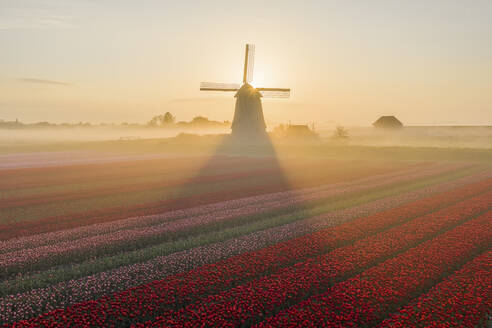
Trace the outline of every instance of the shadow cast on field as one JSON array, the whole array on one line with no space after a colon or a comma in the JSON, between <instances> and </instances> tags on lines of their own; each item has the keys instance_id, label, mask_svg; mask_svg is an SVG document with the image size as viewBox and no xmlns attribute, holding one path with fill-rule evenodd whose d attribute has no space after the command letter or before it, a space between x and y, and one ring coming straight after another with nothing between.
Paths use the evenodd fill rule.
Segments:
<instances>
[{"instance_id":1,"label":"shadow cast on field","mask_svg":"<svg viewBox=\"0 0 492 328\"><path fill-rule=\"evenodd\" d=\"M210 153L206 155L206 159L199 169L175 189L173 196L174 201L169 202L169 208L185 208L189 200L190 207L269 193L293 190L285 171L281 164L271 139L267 136L254 142L249 142L235 139L229 135L225 135ZM200 195L199 199L190 195L195 194Z\"/></svg>"}]
</instances>

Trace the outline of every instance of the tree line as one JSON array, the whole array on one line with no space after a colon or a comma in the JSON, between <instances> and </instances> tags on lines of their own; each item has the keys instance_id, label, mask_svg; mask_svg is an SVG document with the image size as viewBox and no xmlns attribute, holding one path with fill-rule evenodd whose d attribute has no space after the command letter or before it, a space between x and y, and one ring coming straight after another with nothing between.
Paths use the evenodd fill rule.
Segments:
<instances>
[{"instance_id":1,"label":"tree line","mask_svg":"<svg viewBox=\"0 0 492 328\"><path fill-rule=\"evenodd\" d=\"M189 121L177 121L175 116L169 112L166 113L157 115L153 117L147 122L144 124L123 122L121 123L91 123L87 122L69 123L54 123L46 121L31 123L24 123L18 120L12 121L4 120L0 119L0 128L16 129L19 128L37 128L60 127L120 127L144 127L155 128L160 127L164 128L179 127L230 127L230 121L223 121L223 122L211 120L203 116L196 116Z\"/></svg>"}]
</instances>

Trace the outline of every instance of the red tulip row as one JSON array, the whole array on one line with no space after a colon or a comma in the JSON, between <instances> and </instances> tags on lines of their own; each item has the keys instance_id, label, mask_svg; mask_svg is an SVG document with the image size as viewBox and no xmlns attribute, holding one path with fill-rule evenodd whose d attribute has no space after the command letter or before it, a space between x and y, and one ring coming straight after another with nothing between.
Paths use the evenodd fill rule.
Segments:
<instances>
[{"instance_id":1,"label":"red tulip row","mask_svg":"<svg viewBox=\"0 0 492 328\"><path fill-rule=\"evenodd\" d=\"M176 176L185 176L190 172L198 171L207 161L214 171L220 172L234 167L278 164L270 159L240 157L236 158L230 157L212 157L198 156L193 158L187 157L159 158L129 159L121 159L116 161L67 165L15 168L0 170L0 178L2 182L0 186L0 191L45 187L85 183L89 181L120 182L121 177L127 179L161 175Z\"/></svg>"},{"instance_id":2,"label":"red tulip row","mask_svg":"<svg viewBox=\"0 0 492 328\"><path fill-rule=\"evenodd\" d=\"M157 214L172 210L181 209L207 204L280 191L290 189L280 171L273 182L271 176L269 181L257 180L247 186L247 179L242 179L240 184L235 184L219 191L212 191L165 200L135 204L118 205L101 209L76 209L76 212L53 216L39 212L35 220L12 222L8 224L0 224L0 240L72 228L105 222L109 222L134 216ZM305 174L294 179L297 187L302 188L357 179L373 174L383 174L382 169L370 166L366 169L360 169L354 172L352 168L343 174L325 173L327 165L334 168L335 172L340 171L339 164L335 165L327 163L323 170L313 170L316 172L306 170L312 174ZM438 174L456 172L471 167L462 165L440 165L425 166L419 172L418 168L409 167L406 173L424 178ZM405 176L405 171L400 169L382 166L387 169L384 175ZM181 187L182 190L193 187L194 182L190 181Z\"/></svg>"},{"instance_id":3,"label":"red tulip row","mask_svg":"<svg viewBox=\"0 0 492 328\"><path fill-rule=\"evenodd\" d=\"M197 185L211 183L219 183L225 181L239 181L252 177L264 177L267 179L273 176L282 176L278 167L272 167L262 168L253 167L253 169L234 170L231 172L209 175L197 176L190 182L190 177L180 177L172 179L170 178L163 180L157 180L153 182L142 182L90 189L70 191L71 192L64 191L52 193L13 197L3 199L0 203L0 209L38 205L48 202L63 202L95 197L101 197L121 193L132 193L155 189L174 188L178 189L183 186L192 185Z\"/></svg>"},{"instance_id":4,"label":"red tulip row","mask_svg":"<svg viewBox=\"0 0 492 328\"><path fill-rule=\"evenodd\" d=\"M221 226L236 222L238 217L262 213L264 218L268 212L282 208L289 208L302 207L304 202L309 202L309 206L315 206L316 202L321 205L323 201L318 199L328 198L350 193L359 189L366 190L371 183L365 184L361 183L361 185L352 187L340 187L331 191L330 187L316 188L318 192L310 192L308 188L305 197L301 191L292 197L283 202L267 202L263 204L257 201L248 206L237 205L237 209L231 209L220 213L220 205L215 212L211 212L201 215L193 215L189 217L178 217L185 213L167 216L161 215L163 223L158 224L158 218L152 218L149 226L145 227L145 217L133 221L140 225L125 230L123 221L109 233L103 233L93 236L89 236L77 239L68 237L64 242L60 232L56 234L56 239L49 243L37 247L33 245L26 248L0 254L0 277L8 277L20 272L26 273L31 270L39 270L57 264L64 264L75 261L82 261L91 257L111 254L123 250L131 250L137 247L145 247L168 240L185 236L195 233L203 233L213 227L217 228ZM15 242L8 242L9 246L15 246ZM46 238L40 238L42 243ZM88 231L87 227L82 231ZM265 196L265 200L269 199Z\"/></svg>"},{"instance_id":5,"label":"red tulip row","mask_svg":"<svg viewBox=\"0 0 492 328\"><path fill-rule=\"evenodd\" d=\"M120 267L116 269L97 273L68 281L52 282L52 284L43 288L36 288L19 293L15 293L15 286L25 281L33 284L37 283L36 276L26 276L21 279L16 279L10 285L14 294L0 298L0 322L12 323L25 319L32 318L59 308L65 308L81 302L95 299L157 280L161 280L171 275L191 270L210 263L215 263L223 259L243 253L255 251L274 244L347 222L357 217L366 216L434 195L483 180L487 178L487 174L478 174L438 184L399 195L392 196L307 219L255 232L225 241L191 249L185 252L180 252L164 256L159 256L148 261ZM257 196L235 201L235 205L260 200L266 196ZM198 210L225 203L217 203L213 205L190 209L192 215L196 215ZM15 246L12 242L3 246ZM123 221L119 223L118 228L122 228ZM270 197L284 193L266 195ZM58 273L53 271L54 276Z\"/></svg>"},{"instance_id":6,"label":"red tulip row","mask_svg":"<svg viewBox=\"0 0 492 328\"><path fill-rule=\"evenodd\" d=\"M261 322L257 327L286 327L294 324L306 327L363 327L376 325L391 313L401 306L407 304L409 300L419 295L468 259L489 248L492 241L492 210L458 227L405 252L398 256L388 260L350 279L335 285L322 294L311 298L281 312L265 321Z\"/></svg>"},{"instance_id":7,"label":"red tulip row","mask_svg":"<svg viewBox=\"0 0 492 328\"><path fill-rule=\"evenodd\" d=\"M383 232L358 241L345 247L338 248L331 252L284 269L276 273L209 297L177 311L169 311L153 324L157 326L195 327L203 325L221 327L228 326L232 327L244 325L250 325L274 314L287 305L295 304L305 298L325 290L334 282L348 277L351 273L358 272L369 266L389 258L395 254L415 245L426 239L431 238L444 229L449 229L472 217L479 215L489 208L492 197L492 191L456 204L437 212L422 216L406 223ZM147 323L141 327L147 327L151 323Z\"/></svg>"},{"instance_id":8,"label":"red tulip row","mask_svg":"<svg viewBox=\"0 0 492 328\"><path fill-rule=\"evenodd\" d=\"M13 222L6 224L0 224L0 240L72 228L105 222L109 222L134 216L157 214L172 210L183 209L201 205L230 200L251 196L288 190L288 185L282 172L277 168L275 172L262 173L263 179L258 179L259 174L254 174L250 171L237 173L235 178L237 183L223 188L218 191L207 191L158 201L109 207L101 209L77 209L75 213L52 216L46 216L41 212L36 220ZM317 169L315 175L296 177L299 183L298 187L309 187L316 186L364 177L369 173L381 173L372 167L366 171L350 172L343 177L334 177ZM444 166L440 167L429 167L415 176L428 177L436 174L440 169L445 172L451 172L464 168ZM179 190L194 190L199 179L213 179L207 183L218 182L217 176L200 176L191 181L191 180L176 189ZM90 191L83 197L93 198L95 191ZM220 181L227 182L234 178L230 175L226 180L221 177ZM68 200L62 197L56 201L61 202ZM402 172L394 170L396 176ZM246 177L256 177L254 181ZM26 204L18 203L17 206L23 206ZM124 191L128 192L125 186Z\"/></svg>"},{"instance_id":9,"label":"red tulip row","mask_svg":"<svg viewBox=\"0 0 492 328\"><path fill-rule=\"evenodd\" d=\"M489 250L468 263L461 269L442 282L436 285L428 292L416 299L410 304L402 308L382 323L381 327L476 327L485 323L487 312L492 311L492 250Z\"/></svg>"},{"instance_id":10,"label":"red tulip row","mask_svg":"<svg viewBox=\"0 0 492 328\"><path fill-rule=\"evenodd\" d=\"M224 201L266 193L271 193L286 190L285 181L278 182L265 185L244 186L238 189L207 192L207 193L168 199L154 202L109 207L102 209L89 210L65 215L44 217L33 221L24 221L5 224L0 224L0 240L28 236L36 234L75 228L82 226L119 220L134 216L158 214L168 211L188 208L201 205Z\"/></svg>"},{"instance_id":11,"label":"red tulip row","mask_svg":"<svg viewBox=\"0 0 492 328\"><path fill-rule=\"evenodd\" d=\"M141 320L153 317L167 310L175 310L206 297L211 294L217 293L260 276L270 274L285 266L326 252L334 248L395 225L400 224L410 219L459 200L490 189L492 180L489 180L413 202L409 204L350 222L336 227L327 229L254 252L244 254L210 265L137 287L93 301L80 303L65 310L59 310L51 312L25 323L27 327L31 322L42 325L67 326L93 322L100 326L115 324L120 325L131 322L137 317Z\"/></svg>"},{"instance_id":12,"label":"red tulip row","mask_svg":"<svg viewBox=\"0 0 492 328\"><path fill-rule=\"evenodd\" d=\"M155 215L132 217L116 222L109 222L79 227L55 232L39 234L19 238L0 241L0 253L8 253L16 250L27 249L58 243L69 240L74 240L116 231L154 226L186 217L193 218L206 214L221 217L230 217L234 218L239 216L252 215L271 210L288 207L295 203L304 206L306 202L311 201L320 200L338 196L370 190L375 187L382 187L411 180L422 176L421 172L416 173L407 170L403 173L379 175L348 182L336 183L314 187L259 195L231 200L174 211L170 211ZM449 182L450 186L446 190L445 183L434 185L436 192L439 190L444 191L485 179L492 174L474 174L465 178L454 179ZM427 170L427 175L432 175L432 171Z\"/></svg>"}]
</instances>

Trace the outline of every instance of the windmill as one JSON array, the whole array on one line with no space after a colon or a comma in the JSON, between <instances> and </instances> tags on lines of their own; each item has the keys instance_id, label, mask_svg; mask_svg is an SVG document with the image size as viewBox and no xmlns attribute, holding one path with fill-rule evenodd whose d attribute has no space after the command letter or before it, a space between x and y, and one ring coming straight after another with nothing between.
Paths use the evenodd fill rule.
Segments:
<instances>
[{"instance_id":1,"label":"windmill","mask_svg":"<svg viewBox=\"0 0 492 328\"><path fill-rule=\"evenodd\" d=\"M288 98L290 95L290 89L286 88L255 88L250 84L253 79L254 58L255 46L251 44L246 45L243 75L243 84L230 84L222 83L202 82L200 86L200 91L211 91L234 92L236 100L234 117L231 128L233 137L245 140L249 140L261 138L266 136L266 128L261 101L261 97L278 98Z\"/></svg>"}]
</instances>

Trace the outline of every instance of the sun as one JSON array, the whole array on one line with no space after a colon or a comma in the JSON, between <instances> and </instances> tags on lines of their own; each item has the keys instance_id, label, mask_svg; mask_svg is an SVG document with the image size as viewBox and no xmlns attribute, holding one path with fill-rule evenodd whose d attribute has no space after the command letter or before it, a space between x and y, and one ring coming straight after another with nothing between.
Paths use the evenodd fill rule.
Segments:
<instances>
[{"instance_id":1,"label":"sun","mask_svg":"<svg viewBox=\"0 0 492 328\"><path fill-rule=\"evenodd\" d=\"M251 85L256 88L259 87L265 87L267 84L267 80L263 70L255 69L254 75L252 80Z\"/></svg>"}]
</instances>

